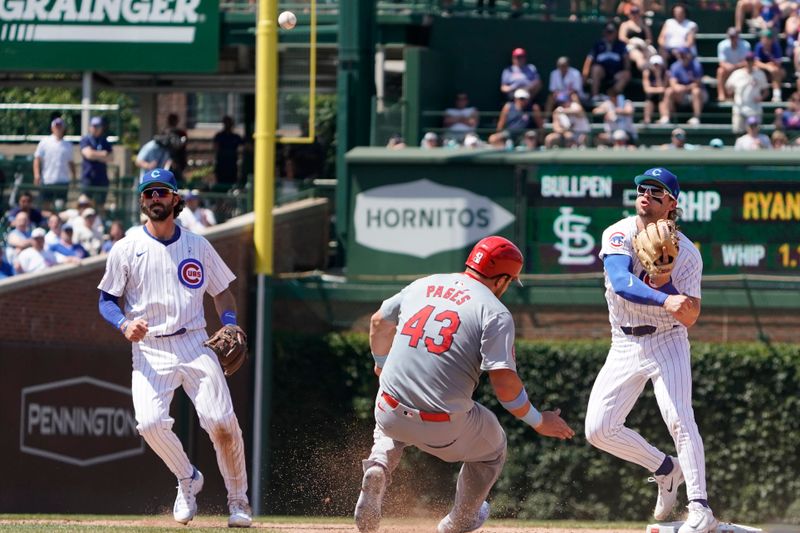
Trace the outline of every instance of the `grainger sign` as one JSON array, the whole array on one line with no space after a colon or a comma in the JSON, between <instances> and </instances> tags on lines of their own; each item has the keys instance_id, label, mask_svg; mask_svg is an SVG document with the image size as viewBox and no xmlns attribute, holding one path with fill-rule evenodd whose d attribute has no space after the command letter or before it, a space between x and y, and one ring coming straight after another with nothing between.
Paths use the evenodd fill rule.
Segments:
<instances>
[{"instance_id":1,"label":"grainger sign","mask_svg":"<svg viewBox=\"0 0 800 533\"><path fill-rule=\"evenodd\" d=\"M213 72L218 68L219 6L217 0L0 0L0 70L93 70L143 72Z\"/></svg>"},{"instance_id":2,"label":"grainger sign","mask_svg":"<svg viewBox=\"0 0 800 533\"><path fill-rule=\"evenodd\" d=\"M22 388L21 396L20 451L77 466L90 466L144 453L144 442L138 434L134 417L130 389L87 376L74 378Z\"/></svg>"}]
</instances>

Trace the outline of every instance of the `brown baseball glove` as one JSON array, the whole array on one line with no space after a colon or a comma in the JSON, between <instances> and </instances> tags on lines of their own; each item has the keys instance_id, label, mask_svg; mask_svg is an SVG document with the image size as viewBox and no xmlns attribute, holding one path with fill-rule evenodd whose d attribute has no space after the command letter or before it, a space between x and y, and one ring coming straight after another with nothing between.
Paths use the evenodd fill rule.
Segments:
<instances>
[{"instance_id":1,"label":"brown baseball glove","mask_svg":"<svg viewBox=\"0 0 800 533\"><path fill-rule=\"evenodd\" d=\"M246 334L239 326L227 325L221 328L212 336L202 344L211 349L217 356L224 371L225 376L231 376L241 367L248 357Z\"/></svg>"},{"instance_id":2,"label":"brown baseball glove","mask_svg":"<svg viewBox=\"0 0 800 533\"><path fill-rule=\"evenodd\" d=\"M650 223L633 238L633 247L638 257L649 277L651 286L660 287L669 281L679 250L679 241L676 224L671 220L661 219L654 223Z\"/></svg>"}]
</instances>

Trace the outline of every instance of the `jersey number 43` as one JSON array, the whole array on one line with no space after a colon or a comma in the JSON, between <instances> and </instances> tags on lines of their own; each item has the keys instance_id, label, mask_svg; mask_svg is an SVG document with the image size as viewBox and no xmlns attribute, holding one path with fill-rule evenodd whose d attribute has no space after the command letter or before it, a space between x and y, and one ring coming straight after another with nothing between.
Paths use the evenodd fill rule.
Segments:
<instances>
[{"instance_id":1,"label":"jersey number 43","mask_svg":"<svg viewBox=\"0 0 800 533\"><path fill-rule=\"evenodd\" d=\"M461 322L458 313L452 310L444 310L432 317L434 324L440 326L435 337L425 336L425 328L436 308L429 304L410 317L401 330L401 334L409 336L409 346L416 348L424 337L424 344L428 352L435 355L441 355L451 347L453 341L453 337L460 327Z\"/></svg>"}]
</instances>

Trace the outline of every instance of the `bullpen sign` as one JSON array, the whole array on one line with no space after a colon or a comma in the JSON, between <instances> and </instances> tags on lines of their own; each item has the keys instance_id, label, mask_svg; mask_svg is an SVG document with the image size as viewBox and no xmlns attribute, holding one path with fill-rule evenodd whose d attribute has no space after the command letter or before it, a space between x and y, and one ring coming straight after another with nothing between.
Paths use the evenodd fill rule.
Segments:
<instances>
[{"instance_id":1,"label":"bullpen sign","mask_svg":"<svg viewBox=\"0 0 800 533\"><path fill-rule=\"evenodd\" d=\"M218 63L219 21L219 3L215 0L0 0L0 70L91 70L141 72L216 72Z\"/></svg>"}]
</instances>

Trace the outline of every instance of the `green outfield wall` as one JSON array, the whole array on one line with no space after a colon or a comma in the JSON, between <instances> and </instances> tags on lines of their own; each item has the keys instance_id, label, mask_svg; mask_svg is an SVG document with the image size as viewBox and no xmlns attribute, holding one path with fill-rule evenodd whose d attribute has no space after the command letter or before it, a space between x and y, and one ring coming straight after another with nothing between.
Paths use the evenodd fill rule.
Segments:
<instances>
[{"instance_id":1,"label":"green outfield wall","mask_svg":"<svg viewBox=\"0 0 800 533\"><path fill-rule=\"evenodd\" d=\"M561 151L534 153L487 151L357 148L347 155L348 177L343 184L349 204L338 209L348 217L342 237L346 244L347 274L353 276L383 276L412 275L460 269L468 249L482 237L497 233L516 241L525 252L525 274L584 275L603 271L598 255L605 227L634 212L635 193L634 176L652 166L665 166L678 175L682 191L678 201L683 213L679 225L702 253L705 276L732 275L761 275L789 277L800 276L800 159L796 152L736 152L732 150L644 151L621 154L614 151Z\"/></svg>"}]
</instances>

